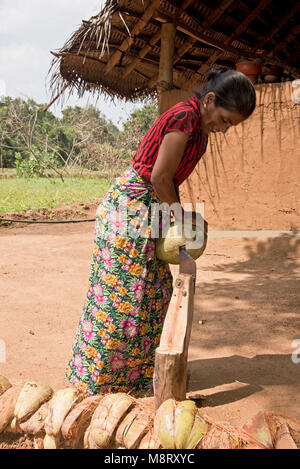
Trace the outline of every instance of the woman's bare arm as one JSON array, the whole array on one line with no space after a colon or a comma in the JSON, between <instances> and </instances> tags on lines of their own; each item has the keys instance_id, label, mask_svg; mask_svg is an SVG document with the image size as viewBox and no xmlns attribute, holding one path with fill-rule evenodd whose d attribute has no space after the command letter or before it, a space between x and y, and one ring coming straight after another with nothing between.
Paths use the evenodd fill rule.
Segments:
<instances>
[{"instance_id":1,"label":"woman's bare arm","mask_svg":"<svg viewBox=\"0 0 300 469\"><path fill-rule=\"evenodd\" d=\"M160 147L157 158L152 171L151 178L151 183L160 200L171 205L174 203L180 203L180 202L177 196L174 184L174 177L181 160L188 140L188 136L182 132L174 131L167 134L164 138Z\"/></svg>"}]
</instances>

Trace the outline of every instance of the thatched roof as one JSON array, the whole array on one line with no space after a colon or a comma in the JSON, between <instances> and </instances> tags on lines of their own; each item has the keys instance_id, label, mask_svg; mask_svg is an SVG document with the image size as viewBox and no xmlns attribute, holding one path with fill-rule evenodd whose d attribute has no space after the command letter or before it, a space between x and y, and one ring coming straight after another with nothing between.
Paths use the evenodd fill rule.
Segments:
<instances>
[{"instance_id":1,"label":"thatched roof","mask_svg":"<svg viewBox=\"0 0 300 469\"><path fill-rule=\"evenodd\" d=\"M155 94L157 87L160 53L161 24L165 22L175 22L176 30L173 82L174 88L187 89L202 81L205 70L213 64L234 68L236 61L242 58L260 58L266 63L281 65L293 78L300 77L300 49L299 45L300 25L300 3L292 0L246 0L242 1L232 0L167 0L108 0L101 12L87 21L83 21L80 27L59 51L52 52L55 56L50 70L51 80L50 85L54 95L62 93L67 89L76 90L80 97L84 92L103 93L129 100L133 100Z\"/></svg>"}]
</instances>

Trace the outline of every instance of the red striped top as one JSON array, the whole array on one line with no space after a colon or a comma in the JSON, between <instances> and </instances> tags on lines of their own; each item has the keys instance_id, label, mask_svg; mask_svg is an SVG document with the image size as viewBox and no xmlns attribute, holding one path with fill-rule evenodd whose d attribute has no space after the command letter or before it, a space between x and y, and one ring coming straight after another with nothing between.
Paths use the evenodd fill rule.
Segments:
<instances>
[{"instance_id":1,"label":"red striped top","mask_svg":"<svg viewBox=\"0 0 300 469\"><path fill-rule=\"evenodd\" d=\"M192 96L188 101L179 103L169 109L162 114L144 136L136 153L132 160L132 164L137 173L150 183L151 173L157 157L160 146L165 135L172 131L180 131L189 136L181 161L174 176L174 184L177 188L190 175L204 153L205 153L208 139L207 134L200 129L201 123L200 104L196 96Z\"/></svg>"}]
</instances>

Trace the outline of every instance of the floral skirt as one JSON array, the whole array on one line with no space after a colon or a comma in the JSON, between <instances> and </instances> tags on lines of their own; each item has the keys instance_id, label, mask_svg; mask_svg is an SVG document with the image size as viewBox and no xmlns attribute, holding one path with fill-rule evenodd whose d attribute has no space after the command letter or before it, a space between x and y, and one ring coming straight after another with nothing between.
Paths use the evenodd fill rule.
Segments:
<instances>
[{"instance_id":1,"label":"floral skirt","mask_svg":"<svg viewBox=\"0 0 300 469\"><path fill-rule=\"evenodd\" d=\"M155 240L151 232L151 205L160 202L151 185L147 185L133 168L128 168L121 177L117 178L99 206L96 217L94 248L87 295L73 345L70 359L66 371L66 376L74 386L90 395L107 392L152 391L155 350L159 343L164 320L172 293L172 277L168 263L158 260L155 254Z\"/></svg>"}]
</instances>

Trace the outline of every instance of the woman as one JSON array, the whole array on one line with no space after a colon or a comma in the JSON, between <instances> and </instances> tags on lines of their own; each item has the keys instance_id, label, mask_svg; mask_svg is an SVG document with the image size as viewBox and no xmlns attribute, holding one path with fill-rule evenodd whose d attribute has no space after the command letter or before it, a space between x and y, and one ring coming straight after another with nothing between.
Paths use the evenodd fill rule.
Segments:
<instances>
[{"instance_id":1,"label":"woman","mask_svg":"<svg viewBox=\"0 0 300 469\"><path fill-rule=\"evenodd\" d=\"M168 264L157 259L155 253L155 241L150 224L152 215L150 208L156 203L179 204L178 187L191 173L205 151L209 132L226 132L230 126L239 124L251 115L255 107L256 99L254 87L245 75L235 71L214 68L207 73L207 81L201 90L196 90L188 101L177 104L160 116L143 138L130 168L120 177L116 179L100 205L97 212L94 249L87 296L77 331L70 360L66 372L69 381L79 389L90 394L123 391L150 391L152 387L155 348L158 346L164 320L172 293L172 276Z\"/></svg>"}]
</instances>

